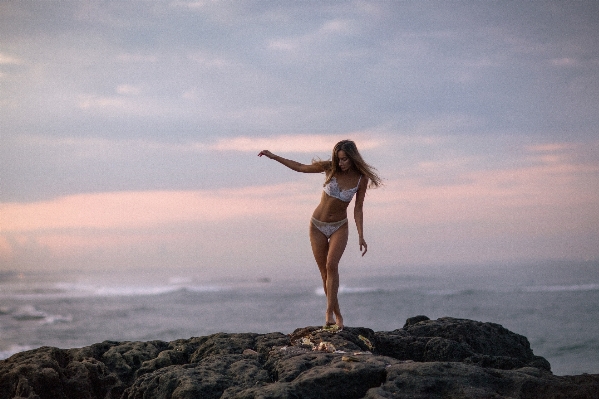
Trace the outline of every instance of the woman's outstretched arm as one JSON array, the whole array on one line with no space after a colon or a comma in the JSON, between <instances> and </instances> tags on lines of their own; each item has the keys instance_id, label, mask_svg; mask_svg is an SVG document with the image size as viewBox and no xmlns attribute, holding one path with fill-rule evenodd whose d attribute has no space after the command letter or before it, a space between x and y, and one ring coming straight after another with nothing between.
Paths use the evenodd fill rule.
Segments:
<instances>
[{"instance_id":1,"label":"woman's outstretched arm","mask_svg":"<svg viewBox=\"0 0 599 399\"><path fill-rule=\"evenodd\" d=\"M267 150L262 150L258 155L259 157L263 156L263 155L280 163L293 170L298 172L309 173L319 173L324 172L324 166L317 164L312 164L308 165L284 158L274 154Z\"/></svg>"}]
</instances>

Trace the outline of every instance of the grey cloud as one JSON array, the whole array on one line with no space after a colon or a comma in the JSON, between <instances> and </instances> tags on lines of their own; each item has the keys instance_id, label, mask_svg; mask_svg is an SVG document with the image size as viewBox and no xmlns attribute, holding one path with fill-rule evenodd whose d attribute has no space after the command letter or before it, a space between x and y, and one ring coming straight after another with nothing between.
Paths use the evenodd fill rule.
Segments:
<instances>
[{"instance_id":1,"label":"grey cloud","mask_svg":"<svg viewBox=\"0 0 599 399\"><path fill-rule=\"evenodd\" d=\"M133 152L118 162L109 158L68 159L68 150L18 144L17 136L69 138L144 140L176 144L238 136L261 137L270 135L318 133L335 135L386 126L390 132L407 132L420 125L431 129L420 134L444 134L472 140L471 152L493 151L481 146L486 137L513 135L543 141L594 141L599 123L599 70L598 23L591 17L599 12L599 5L592 1L562 2L274 2L28 2L3 2L0 14L0 127L3 137L2 181L4 197L25 199L78 191L194 187L220 183L224 176L214 164L235 159L207 154L200 159L167 152ZM427 121L440 121L433 129Z\"/></svg>"}]
</instances>

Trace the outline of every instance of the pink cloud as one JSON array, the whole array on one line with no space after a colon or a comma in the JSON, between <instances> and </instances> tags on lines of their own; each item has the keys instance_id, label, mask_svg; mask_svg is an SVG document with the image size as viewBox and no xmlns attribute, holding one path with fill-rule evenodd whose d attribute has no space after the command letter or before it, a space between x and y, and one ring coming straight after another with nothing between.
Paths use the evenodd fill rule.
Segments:
<instances>
[{"instance_id":1,"label":"pink cloud","mask_svg":"<svg viewBox=\"0 0 599 399\"><path fill-rule=\"evenodd\" d=\"M466 222L472 225L483 222L490 226L494 223L504 224L507 219L514 223L513 229L526 229L527 224L546 224L550 221L560 221L549 227L557 231L572 227L586 218L597 220L599 200L596 192L598 167L591 165L549 164L517 169L467 172L462 175L458 183L439 185L428 185L417 177L387 182L387 188L372 196L373 206L377 220L383 223L393 220L389 215L397 215L397 219L406 224L422 225ZM564 214L571 214L570 222L561 219Z\"/></svg>"},{"instance_id":2,"label":"pink cloud","mask_svg":"<svg viewBox=\"0 0 599 399\"><path fill-rule=\"evenodd\" d=\"M307 218L318 197L314 191L310 192L306 184L301 182L269 186L207 191L176 191L116 192L72 195L45 201L29 203L10 203L0 204L0 213L2 217L2 230L0 236L0 253L4 259L9 258L15 247L23 247L16 239L20 237L57 255L88 250L141 244L148 245L168 242L175 243L182 240L192 241L190 234L198 235L197 226L220 226L234 232L241 225L258 222L276 225L299 219L299 214Z\"/></svg>"},{"instance_id":3,"label":"pink cloud","mask_svg":"<svg viewBox=\"0 0 599 399\"><path fill-rule=\"evenodd\" d=\"M209 147L214 150L227 151L258 152L264 149L268 149L274 152L306 152L310 153L321 152L330 152L334 145L338 141L356 136L356 134L340 135L311 135L285 135L261 138L239 137L221 139ZM380 139L361 137L361 133L355 140L360 149L370 149L382 145L383 141Z\"/></svg>"},{"instance_id":4,"label":"pink cloud","mask_svg":"<svg viewBox=\"0 0 599 399\"><path fill-rule=\"evenodd\" d=\"M188 251L201 251L202 256L221 256L227 259L262 259L275 253L283 259L307 242L306 226L320 194L316 176L304 176L304 180L278 185L199 191L116 192L72 195L41 202L0 204L2 219L0 239L0 256L6 260L27 252L50 253L59 256L107 251L118 255L133 247L143 253L163 247L189 257ZM439 256L454 256L454 260L466 255L445 245L448 239L461 243L462 251L482 245L477 251L494 256L510 254L506 246L517 241L525 242L539 254L554 251L547 243L556 241L583 242L599 232L596 222L599 218L599 166L594 163L572 163L566 157L510 169L475 169L471 162L456 161L418 165L395 179L388 180L383 188L368 192L365 203L365 226L367 236L386 253L372 256L394 256L401 246L402 255L415 261L425 255L418 252L433 245ZM559 147L549 148L538 151L545 156L560 152ZM405 230L410 230L410 237L396 238ZM431 179L431 176L447 176L447 181ZM309 259L309 245L306 253L299 251Z\"/></svg>"},{"instance_id":5,"label":"pink cloud","mask_svg":"<svg viewBox=\"0 0 599 399\"><path fill-rule=\"evenodd\" d=\"M0 204L0 212L3 216L3 232L16 232L87 228L98 229L129 229L184 222L206 221L211 222L258 216L284 218L294 214L302 200L307 194L303 183L289 183L275 186L253 187L207 191L159 191L137 192L115 192L71 195L47 201L28 203L10 203Z\"/></svg>"}]
</instances>

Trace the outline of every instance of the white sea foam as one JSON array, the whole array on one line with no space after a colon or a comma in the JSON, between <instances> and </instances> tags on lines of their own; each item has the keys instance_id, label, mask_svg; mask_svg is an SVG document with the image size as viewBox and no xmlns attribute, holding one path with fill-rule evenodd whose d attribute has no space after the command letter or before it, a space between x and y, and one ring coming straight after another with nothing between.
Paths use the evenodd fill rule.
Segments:
<instances>
[{"instance_id":1,"label":"white sea foam","mask_svg":"<svg viewBox=\"0 0 599 399\"><path fill-rule=\"evenodd\" d=\"M593 283L589 284L585 284L563 285L544 285L523 287L521 291L528 292L561 292L584 291L588 291L599 290L599 284Z\"/></svg>"},{"instance_id":2,"label":"white sea foam","mask_svg":"<svg viewBox=\"0 0 599 399\"><path fill-rule=\"evenodd\" d=\"M94 287L93 292L94 296L110 297L115 296L149 296L160 295L173 292L180 290L180 288L176 286L171 286L167 285L163 286L146 286L126 285L121 286L102 286Z\"/></svg>"},{"instance_id":3,"label":"white sea foam","mask_svg":"<svg viewBox=\"0 0 599 399\"><path fill-rule=\"evenodd\" d=\"M466 295L474 294L477 291L470 289L438 289L436 290L430 290L426 291L426 294L430 295L443 296Z\"/></svg>"},{"instance_id":4,"label":"white sea foam","mask_svg":"<svg viewBox=\"0 0 599 399\"><path fill-rule=\"evenodd\" d=\"M18 291L10 293L4 293L4 295L17 299L24 300L33 300L45 298L75 298L98 297L113 297L124 296L128 297L141 296L153 296L167 294L182 291L197 293L208 292L219 292L226 288L215 285L207 285L189 284L192 282L177 279L168 284L159 284L139 285L131 284L95 284L76 282L62 282L43 287L38 286L21 289ZM35 313L30 315L24 314L23 317L36 318ZM39 318L44 317L39 314Z\"/></svg>"},{"instance_id":5,"label":"white sea foam","mask_svg":"<svg viewBox=\"0 0 599 399\"><path fill-rule=\"evenodd\" d=\"M18 308L12 313L12 317L17 320L23 320L21 321L30 320L40 320L46 318L48 315L44 312L37 309L31 305L26 305Z\"/></svg>"},{"instance_id":6,"label":"white sea foam","mask_svg":"<svg viewBox=\"0 0 599 399\"><path fill-rule=\"evenodd\" d=\"M340 285L338 292L340 294L360 294L378 292L382 291L381 289L374 287L351 287ZM315 294L319 296L325 296L324 289L321 287L315 289Z\"/></svg>"},{"instance_id":7,"label":"white sea foam","mask_svg":"<svg viewBox=\"0 0 599 399\"><path fill-rule=\"evenodd\" d=\"M73 316L71 315L48 315L42 320L42 324L46 324L65 323L69 323L73 321Z\"/></svg>"},{"instance_id":8,"label":"white sea foam","mask_svg":"<svg viewBox=\"0 0 599 399\"><path fill-rule=\"evenodd\" d=\"M43 324L66 323L73 321L72 315L68 315L50 314L44 311L39 310L31 305L24 305L14 310L11 315L13 319L20 321L26 321L35 320L39 321Z\"/></svg>"}]
</instances>

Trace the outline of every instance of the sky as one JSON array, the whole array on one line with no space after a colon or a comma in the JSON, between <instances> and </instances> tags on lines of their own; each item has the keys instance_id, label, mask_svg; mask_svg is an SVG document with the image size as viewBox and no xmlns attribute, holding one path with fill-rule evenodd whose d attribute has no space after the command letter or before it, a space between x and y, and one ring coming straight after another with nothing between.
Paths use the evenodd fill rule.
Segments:
<instances>
[{"instance_id":1,"label":"sky","mask_svg":"<svg viewBox=\"0 0 599 399\"><path fill-rule=\"evenodd\" d=\"M287 276L315 271L307 233L311 214L320 199L324 175L296 173L271 160L255 156L262 148L302 163L329 158L335 142L353 138L364 157L384 178L384 187L368 191L364 206L364 229L369 252L361 258L350 205L350 239L340 267L349 270L441 265L474 265L555 260L599 261L599 2L593 1L193 1L21 1L0 1L0 271L77 270L192 270L209 275Z\"/></svg>"}]
</instances>

